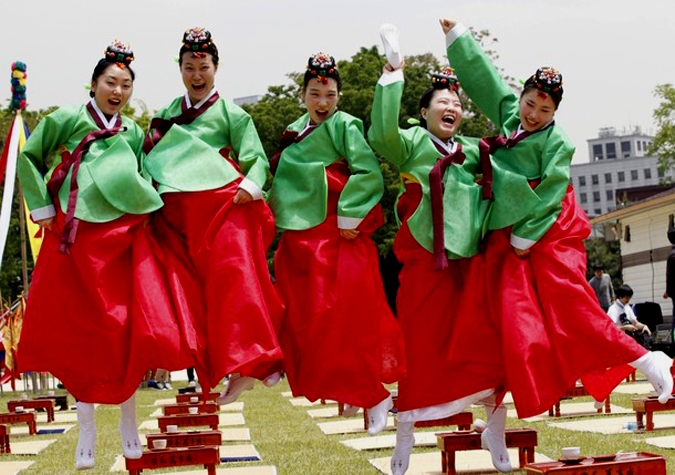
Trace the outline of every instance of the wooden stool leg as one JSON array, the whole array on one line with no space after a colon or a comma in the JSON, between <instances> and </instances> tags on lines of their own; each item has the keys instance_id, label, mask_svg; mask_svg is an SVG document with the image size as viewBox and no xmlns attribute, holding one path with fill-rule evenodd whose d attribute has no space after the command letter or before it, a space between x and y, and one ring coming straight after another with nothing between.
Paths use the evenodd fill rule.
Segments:
<instances>
[{"instance_id":1,"label":"wooden stool leg","mask_svg":"<svg viewBox=\"0 0 675 475\"><path fill-rule=\"evenodd\" d=\"M447 455L446 456L447 460L446 471L446 475L456 475L456 470L455 466L456 462L455 451L453 450L451 451L447 451Z\"/></svg>"},{"instance_id":2,"label":"wooden stool leg","mask_svg":"<svg viewBox=\"0 0 675 475\"><path fill-rule=\"evenodd\" d=\"M608 396L605 401L605 413L607 414L611 413L611 409L610 396Z\"/></svg>"},{"instance_id":3,"label":"wooden stool leg","mask_svg":"<svg viewBox=\"0 0 675 475\"><path fill-rule=\"evenodd\" d=\"M647 426L646 429L648 431L652 431L654 430L653 417L653 412L647 412L646 415Z\"/></svg>"},{"instance_id":4,"label":"wooden stool leg","mask_svg":"<svg viewBox=\"0 0 675 475\"><path fill-rule=\"evenodd\" d=\"M645 427L643 421L643 417L644 413L642 412L636 412L637 428L640 429L644 429Z\"/></svg>"},{"instance_id":5,"label":"wooden stool leg","mask_svg":"<svg viewBox=\"0 0 675 475\"><path fill-rule=\"evenodd\" d=\"M519 467L524 467L526 460L526 450L528 450L524 447L519 447L518 450L519 463Z\"/></svg>"}]
</instances>

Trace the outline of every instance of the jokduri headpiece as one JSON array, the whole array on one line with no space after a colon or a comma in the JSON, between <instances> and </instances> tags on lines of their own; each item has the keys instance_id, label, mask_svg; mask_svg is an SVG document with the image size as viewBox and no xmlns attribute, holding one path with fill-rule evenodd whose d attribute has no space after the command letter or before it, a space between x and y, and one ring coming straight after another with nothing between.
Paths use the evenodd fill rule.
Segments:
<instances>
[{"instance_id":1,"label":"jokduri headpiece","mask_svg":"<svg viewBox=\"0 0 675 475\"><path fill-rule=\"evenodd\" d=\"M458 91L460 84L457 77L454 72L454 69L449 66L440 71L441 72L432 73L431 78L431 84L434 89L449 89L456 92Z\"/></svg>"},{"instance_id":2,"label":"jokduri headpiece","mask_svg":"<svg viewBox=\"0 0 675 475\"><path fill-rule=\"evenodd\" d=\"M212 54L217 63L218 55L218 49L213 41L211 33L203 27L194 27L185 31L183 38L183 44L178 55L181 55L186 52L192 52L195 57L204 57L206 53Z\"/></svg>"},{"instance_id":3,"label":"jokduri headpiece","mask_svg":"<svg viewBox=\"0 0 675 475\"><path fill-rule=\"evenodd\" d=\"M121 68L125 68L135 59L133 52L128 44L124 43L117 39L115 39L106 49L104 53L104 59L109 62L114 63Z\"/></svg>"},{"instance_id":4,"label":"jokduri headpiece","mask_svg":"<svg viewBox=\"0 0 675 475\"><path fill-rule=\"evenodd\" d=\"M305 74L305 85L310 78L315 78L325 84L327 83L327 78L332 78L340 82L340 76L334 58L326 53L320 52L313 55L308 59L307 70Z\"/></svg>"},{"instance_id":5,"label":"jokduri headpiece","mask_svg":"<svg viewBox=\"0 0 675 475\"><path fill-rule=\"evenodd\" d=\"M550 67L540 67L531 77L527 79L524 85L524 89L535 88L550 95L557 106L560 102L563 94L563 81L562 76L557 69Z\"/></svg>"}]
</instances>

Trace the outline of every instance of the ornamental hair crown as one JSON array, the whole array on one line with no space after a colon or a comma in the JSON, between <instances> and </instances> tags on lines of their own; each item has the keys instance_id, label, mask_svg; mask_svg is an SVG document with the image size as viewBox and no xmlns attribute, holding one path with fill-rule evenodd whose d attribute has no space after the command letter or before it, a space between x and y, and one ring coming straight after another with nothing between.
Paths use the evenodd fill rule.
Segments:
<instances>
[{"instance_id":1,"label":"ornamental hair crown","mask_svg":"<svg viewBox=\"0 0 675 475\"><path fill-rule=\"evenodd\" d=\"M334 57L326 53L320 52L313 55L308 59L307 70L312 76L320 80L321 82L326 83L328 78L340 79Z\"/></svg>"},{"instance_id":2,"label":"ornamental hair crown","mask_svg":"<svg viewBox=\"0 0 675 475\"><path fill-rule=\"evenodd\" d=\"M525 86L531 85L544 92L561 96L563 92L563 83L562 76L557 69L550 67L541 67L525 82Z\"/></svg>"},{"instance_id":3,"label":"ornamental hair crown","mask_svg":"<svg viewBox=\"0 0 675 475\"><path fill-rule=\"evenodd\" d=\"M119 64L125 66L130 64L135 58L132 50L129 45L116 39L105 49L104 56L107 61Z\"/></svg>"},{"instance_id":4,"label":"ornamental hair crown","mask_svg":"<svg viewBox=\"0 0 675 475\"><path fill-rule=\"evenodd\" d=\"M432 73L431 78L431 85L436 89L449 89L456 92L458 91L460 84L457 77L454 72L454 68L448 66L439 72Z\"/></svg>"}]
</instances>

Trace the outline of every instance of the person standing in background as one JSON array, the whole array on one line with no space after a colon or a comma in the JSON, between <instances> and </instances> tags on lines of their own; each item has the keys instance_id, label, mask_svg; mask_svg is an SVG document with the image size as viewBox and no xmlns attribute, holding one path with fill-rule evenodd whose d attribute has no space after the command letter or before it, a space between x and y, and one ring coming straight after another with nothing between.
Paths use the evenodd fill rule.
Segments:
<instances>
[{"instance_id":1,"label":"person standing in background","mask_svg":"<svg viewBox=\"0 0 675 475\"><path fill-rule=\"evenodd\" d=\"M670 298L673 300L673 316L675 322L675 227L671 227L667 232L668 239L672 246L667 259L666 270L666 289L663 295L664 300Z\"/></svg>"},{"instance_id":2,"label":"person standing in background","mask_svg":"<svg viewBox=\"0 0 675 475\"><path fill-rule=\"evenodd\" d=\"M614 298L611 278L608 274L604 273L604 267L601 263L597 262L593 265L594 275L588 282L593 289L600 305L605 312L607 312Z\"/></svg>"}]
</instances>

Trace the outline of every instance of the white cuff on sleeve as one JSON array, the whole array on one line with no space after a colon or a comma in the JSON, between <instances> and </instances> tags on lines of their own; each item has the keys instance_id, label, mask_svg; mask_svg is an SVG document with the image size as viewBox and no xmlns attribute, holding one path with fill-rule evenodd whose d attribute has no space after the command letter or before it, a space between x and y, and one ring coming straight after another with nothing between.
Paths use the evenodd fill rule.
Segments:
<instances>
[{"instance_id":1,"label":"white cuff on sleeve","mask_svg":"<svg viewBox=\"0 0 675 475\"><path fill-rule=\"evenodd\" d=\"M356 229L360 224L363 220L363 218L358 218L344 217L338 216L338 229Z\"/></svg>"},{"instance_id":2,"label":"white cuff on sleeve","mask_svg":"<svg viewBox=\"0 0 675 475\"><path fill-rule=\"evenodd\" d=\"M30 215L33 221L38 221L53 217L56 215L55 206L52 204L47 206L36 209L31 211Z\"/></svg>"},{"instance_id":3,"label":"white cuff on sleeve","mask_svg":"<svg viewBox=\"0 0 675 475\"><path fill-rule=\"evenodd\" d=\"M446 49L460 36L466 31L467 31L467 27L461 23L457 23L446 35Z\"/></svg>"},{"instance_id":4,"label":"white cuff on sleeve","mask_svg":"<svg viewBox=\"0 0 675 475\"><path fill-rule=\"evenodd\" d=\"M398 69L391 72L389 71L384 71L377 83L382 86L386 86L398 82L404 82L404 77L402 69Z\"/></svg>"},{"instance_id":5,"label":"white cuff on sleeve","mask_svg":"<svg viewBox=\"0 0 675 475\"><path fill-rule=\"evenodd\" d=\"M522 250L528 249L534 245L537 242L535 241L519 237L515 235L511 234L510 238L510 242L512 246L518 249L524 249Z\"/></svg>"},{"instance_id":6,"label":"white cuff on sleeve","mask_svg":"<svg viewBox=\"0 0 675 475\"><path fill-rule=\"evenodd\" d=\"M263 198L263 194L261 188L257 186L254 182L244 177L240 183L238 187L248 192L252 196L254 200L258 200Z\"/></svg>"}]
</instances>

